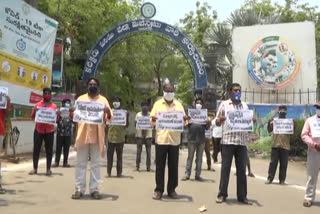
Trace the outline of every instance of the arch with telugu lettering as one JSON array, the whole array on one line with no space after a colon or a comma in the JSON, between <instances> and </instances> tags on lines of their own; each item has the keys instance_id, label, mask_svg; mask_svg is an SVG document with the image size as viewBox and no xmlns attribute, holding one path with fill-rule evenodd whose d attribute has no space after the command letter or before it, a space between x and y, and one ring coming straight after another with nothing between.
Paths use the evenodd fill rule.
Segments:
<instances>
[{"instance_id":1,"label":"arch with telugu lettering","mask_svg":"<svg viewBox=\"0 0 320 214\"><path fill-rule=\"evenodd\" d=\"M204 61L202 57L197 49L190 39L189 39L178 29L166 23L154 20L141 19L139 20L132 20L119 24L103 35L99 38L89 53L84 66L83 74L82 78L85 80L92 76L96 76L97 69L105 53L118 41L132 33L153 32L163 35L171 41L177 44L181 49L184 55L188 60L192 69L194 75L195 89L201 89L207 87L207 75Z\"/></svg>"}]
</instances>

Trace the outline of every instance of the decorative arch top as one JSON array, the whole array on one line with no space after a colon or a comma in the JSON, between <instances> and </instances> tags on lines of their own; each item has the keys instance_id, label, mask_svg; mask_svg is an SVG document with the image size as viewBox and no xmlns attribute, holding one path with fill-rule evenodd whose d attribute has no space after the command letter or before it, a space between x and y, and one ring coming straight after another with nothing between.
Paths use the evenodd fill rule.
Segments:
<instances>
[{"instance_id":1,"label":"decorative arch top","mask_svg":"<svg viewBox=\"0 0 320 214\"><path fill-rule=\"evenodd\" d=\"M183 51L184 55L188 58L194 74L195 86L196 89L201 89L207 87L207 75L206 71L205 64L202 57L197 49L190 39L189 39L178 29L166 23L155 20L150 20L141 19L137 20L132 20L121 23L116 26L99 38L91 50L86 60L83 72L82 78L85 80L92 76L95 76L97 71L98 66L104 55L115 43L123 38L129 34L143 32L154 32L163 35L168 38L179 46Z\"/></svg>"}]
</instances>

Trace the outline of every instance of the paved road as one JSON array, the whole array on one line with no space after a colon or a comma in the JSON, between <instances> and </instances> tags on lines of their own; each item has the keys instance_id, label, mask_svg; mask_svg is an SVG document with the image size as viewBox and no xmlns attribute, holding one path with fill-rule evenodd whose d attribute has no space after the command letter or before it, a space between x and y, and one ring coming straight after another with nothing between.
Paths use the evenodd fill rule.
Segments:
<instances>
[{"instance_id":1,"label":"paved road","mask_svg":"<svg viewBox=\"0 0 320 214\"><path fill-rule=\"evenodd\" d=\"M257 178L248 178L248 198L253 202L252 206L239 204L236 199L236 177L232 171L229 187L229 198L225 204L216 204L215 199L218 190L220 167L219 163L214 165L215 171L203 170L202 175L206 180L205 182L197 182L192 179L188 181L180 181L177 190L181 198L175 201L164 196L161 201L156 201L151 198L155 184L154 179L154 172L143 171L139 172L134 171L135 167L135 147L131 145L125 145L124 158L124 178L118 178L114 177L106 178L106 160L102 162L102 171L101 191L103 195L103 199L99 201L92 200L87 196L81 200L73 200L69 197L74 191L74 168L54 168L53 175L48 177L43 174L33 176L27 175L32 166L30 161L18 165L6 164L3 171L4 179L4 187L8 189L8 193L0 196L0 214L21 213L25 214L48 213L75 213L79 214L100 213L123 214L121 213L140 214L150 213L161 214L179 213L186 214L200 213L198 209L201 205L205 205L208 213L235 213L239 214L260 213L288 213L292 214L299 213L320 213L320 193L318 184L317 201L313 207L305 209L302 205L306 175L304 163L289 162L287 185L281 186L277 184L265 185L264 183L268 165L268 160L252 159L252 166ZM183 177L186 158L188 150L180 150L179 177ZM45 172L45 163L42 159L39 172ZM75 164L74 154L70 164ZM206 164L204 160L202 168L206 169ZM142 163L141 170L146 169ZM111 173L115 174L115 167Z\"/></svg>"}]
</instances>

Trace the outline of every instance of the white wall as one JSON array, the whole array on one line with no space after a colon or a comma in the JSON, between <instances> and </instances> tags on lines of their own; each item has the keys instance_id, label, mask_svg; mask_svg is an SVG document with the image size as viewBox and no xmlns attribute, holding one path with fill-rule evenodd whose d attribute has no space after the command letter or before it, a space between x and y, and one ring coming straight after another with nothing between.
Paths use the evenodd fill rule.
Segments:
<instances>
[{"instance_id":1,"label":"white wall","mask_svg":"<svg viewBox=\"0 0 320 214\"><path fill-rule=\"evenodd\" d=\"M313 22L301 22L299 23L278 24L272 25L260 25L245 27L238 27L233 30L232 40L233 44L233 61L234 65L233 72L233 82L237 82L241 84L243 91L245 88L249 91L261 92L261 87L249 76L247 65L247 59L250 51L257 42L263 38L271 36L280 36L288 40L289 48L294 49L297 54L301 56L301 65L300 70L295 79L286 86L278 90L279 93L290 92L295 91L295 95L294 99L296 103L299 99L299 94L297 93L300 89L305 92L309 89L310 91L316 90L317 84L315 37L315 27ZM277 98L275 90L272 90L271 97L266 95L262 96L262 103L275 103ZM278 103L291 103L293 99L292 94L286 97L284 96L278 96ZM312 93L309 98L310 102L313 103L316 101L315 93ZM307 95L302 95L302 104L307 104L308 100ZM254 102L260 102L260 97L257 92ZM253 102L252 98L248 94L247 101L249 102ZM269 89L262 89L262 91L268 94Z\"/></svg>"}]
</instances>

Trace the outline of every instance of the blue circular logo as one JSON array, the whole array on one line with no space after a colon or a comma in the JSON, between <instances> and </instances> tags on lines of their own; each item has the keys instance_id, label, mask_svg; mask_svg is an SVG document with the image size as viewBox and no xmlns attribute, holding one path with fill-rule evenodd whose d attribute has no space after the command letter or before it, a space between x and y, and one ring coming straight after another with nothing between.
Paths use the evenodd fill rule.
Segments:
<instances>
[{"instance_id":1,"label":"blue circular logo","mask_svg":"<svg viewBox=\"0 0 320 214\"><path fill-rule=\"evenodd\" d=\"M26 43L22 38L18 40L17 40L16 44L17 48L21 51L24 51L26 48Z\"/></svg>"}]
</instances>

